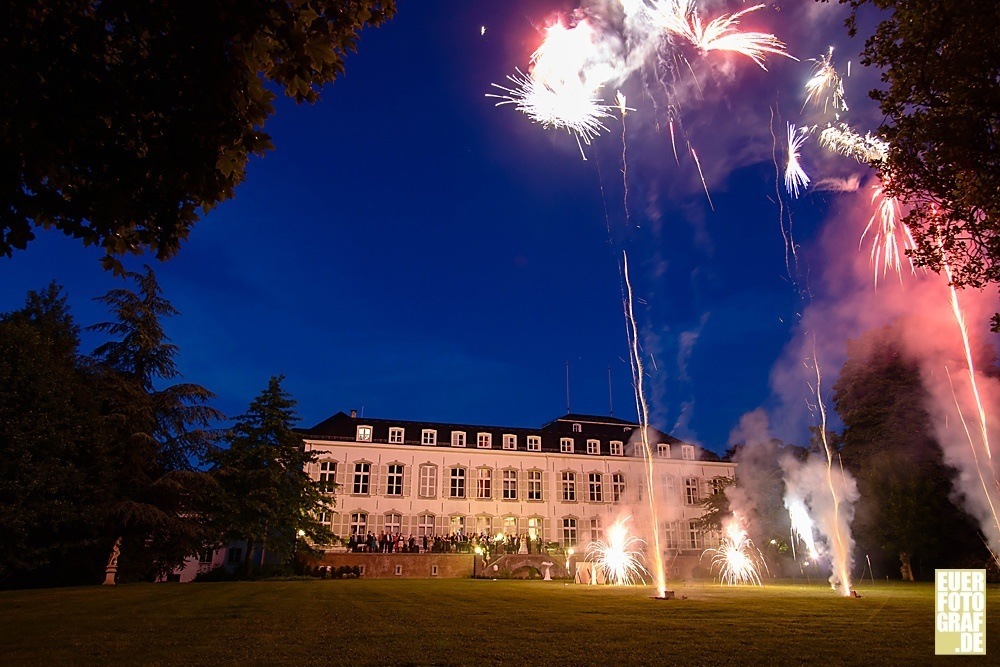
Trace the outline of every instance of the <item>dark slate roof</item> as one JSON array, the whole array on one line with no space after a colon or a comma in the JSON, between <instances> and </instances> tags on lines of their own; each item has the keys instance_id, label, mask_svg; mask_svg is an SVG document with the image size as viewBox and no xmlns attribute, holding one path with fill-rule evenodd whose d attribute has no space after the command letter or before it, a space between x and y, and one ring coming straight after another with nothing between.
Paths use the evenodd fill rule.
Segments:
<instances>
[{"instance_id":1,"label":"dark slate roof","mask_svg":"<svg viewBox=\"0 0 1000 667\"><path fill-rule=\"evenodd\" d=\"M586 455L586 443L588 439L600 440L600 455L610 455L610 441L622 441L626 455L631 455L633 450L628 444L637 434L638 424L612 417L577 414L568 414L551 421L537 429L498 426L353 417L341 411L308 429L296 429L302 436L312 439L340 441L355 441L358 425L372 426L372 443L388 443L390 427L404 428L404 445L421 445L421 432L426 429L437 430L437 447L451 447L451 431L462 431L466 433L466 449L478 449L478 433L491 433L491 449L502 449L503 434L517 435L517 450L525 453L528 435L541 437L541 452L560 452L561 439L567 437L574 438L574 453ZM649 433L651 443L682 444L681 440L651 427ZM697 460L708 461L719 460L715 454L696 446ZM579 424L579 431L574 431L575 424Z\"/></svg>"}]
</instances>

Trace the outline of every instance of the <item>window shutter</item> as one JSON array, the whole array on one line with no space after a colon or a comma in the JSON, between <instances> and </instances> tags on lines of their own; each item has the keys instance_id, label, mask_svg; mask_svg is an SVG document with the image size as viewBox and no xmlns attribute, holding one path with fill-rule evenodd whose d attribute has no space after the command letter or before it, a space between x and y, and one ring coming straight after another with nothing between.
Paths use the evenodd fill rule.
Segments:
<instances>
[{"instance_id":1,"label":"window shutter","mask_svg":"<svg viewBox=\"0 0 1000 667\"><path fill-rule=\"evenodd\" d=\"M447 528L449 520L447 516L439 515L435 518L435 524L436 526L435 533L440 536L443 536L447 534Z\"/></svg>"},{"instance_id":2,"label":"window shutter","mask_svg":"<svg viewBox=\"0 0 1000 667\"><path fill-rule=\"evenodd\" d=\"M412 471L412 466L404 465L403 468L403 497L411 497Z\"/></svg>"},{"instance_id":3,"label":"window shutter","mask_svg":"<svg viewBox=\"0 0 1000 667\"><path fill-rule=\"evenodd\" d=\"M374 496L383 494L382 484L385 473L385 466L373 463L371 466L370 495Z\"/></svg>"},{"instance_id":4,"label":"window shutter","mask_svg":"<svg viewBox=\"0 0 1000 667\"><path fill-rule=\"evenodd\" d=\"M337 461L335 476L335 482L338 486L337 491L342 494L346 493L350 493L350 489L347 489L345 485L345 480L347 463L342 461Z\"/></svg>"},{"instance_id":5,"label":"window shutter","mask_svg":"<svg viewBox=\"0 0 1000 667\"><path fill-rule=\"evenodd\" d=\"M497 468L490 468L491 488L490 487L491 495L490 500L495 500L502 499L502 491L501 487L502 483L502 475Z\"/></svg>"},{"instance_id":6,"label":"window shutter","mask_svg":"<svg viewBox=\"0 0 1000 667\"><path fill-rule=\"evenodd\" d=\"M523 536L528 534L527 517L518 517L518 534Z\"/></svg>"},{"instance_id":7,"label":"window shutter","mask_svg":"<svg viewBox=\"0 0 1000 667\"><path fill-rule=\"evenodd\" d=\"M549 471L543 471L542 476L542 500L547 501L550 497L550 475Z\"/></svg>"},{"instance_id":8,"label":"window shutter","mask_svg":"<svg viewBox=\"0 0 1000 667\"><path fill-rule=\"evenodd\" d=\"M384 530L385 524L385 519L383 514L375 514L370 516L370 520L374 526L373 532L377 534L376 535Z\"/></svg>"},{"instance_id":9,"label":"window shutter","mask_svg":"<svg viewBox=\"0 0 1000 667\"><path fill-rule=\"evenodd\" d=\"M527 482L528 472L522 469L516 469L517 481L516 487L517 491L517 498L519 502L523 502L527 500Z\"/></svg>"},{"instance_id":10,"label":"window shutter","mask_svg":"<svg viewBox=\"0 0 1000 667\"><path fill-rule=\"evenodd\" d=\"M403 514L401 520L401 526L400 531L402 535L407 536L412 532L411 527L411 516L408 514Z\"/></svg>"},{"instance_id":11,"label":"window shutter","mask_svg":"<svg viewBox=\"0 0 1000 667\"><path fill-rule=\"evenodd\" d=\"M542 537L543 541L547 542L552 541L552 520L548 517L543 518Z\"/></svg>"}]
</instances>

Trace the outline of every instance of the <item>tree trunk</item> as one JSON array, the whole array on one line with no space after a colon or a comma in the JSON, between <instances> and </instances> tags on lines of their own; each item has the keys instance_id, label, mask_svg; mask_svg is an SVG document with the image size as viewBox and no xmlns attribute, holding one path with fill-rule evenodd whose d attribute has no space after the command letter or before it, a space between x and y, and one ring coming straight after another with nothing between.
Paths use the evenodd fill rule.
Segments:
<instances>
[{"instance_id":1,"label":"tree trunk","mask_svg":"<svg viewBox=\"0 0 1000 667\"><path fill-rule=\"evenodd\" d=\"M914 581L914 578L911 565L910 555L906 552L900 552L899 556L901 564L901 568L900 568L902 579L905 581Z\"/></svg>"}]
</instances>

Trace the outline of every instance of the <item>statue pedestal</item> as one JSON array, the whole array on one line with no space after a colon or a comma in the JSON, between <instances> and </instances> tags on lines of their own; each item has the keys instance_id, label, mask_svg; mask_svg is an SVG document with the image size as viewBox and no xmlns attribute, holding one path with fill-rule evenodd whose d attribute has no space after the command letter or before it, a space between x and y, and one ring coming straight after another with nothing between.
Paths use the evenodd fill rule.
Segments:
<instances>
[{"instance_id":1,"label":"statue pedestal","mask_svg":"<svg viewBox=\"0 0 1000 667\"><path fill-rule=\"evenodd\" d=\"M117 566L114 567L109 567L106 571L106 576L104 581L102 585L109 586L116 586L116 580Z\"/></svg>"}]
</instances>

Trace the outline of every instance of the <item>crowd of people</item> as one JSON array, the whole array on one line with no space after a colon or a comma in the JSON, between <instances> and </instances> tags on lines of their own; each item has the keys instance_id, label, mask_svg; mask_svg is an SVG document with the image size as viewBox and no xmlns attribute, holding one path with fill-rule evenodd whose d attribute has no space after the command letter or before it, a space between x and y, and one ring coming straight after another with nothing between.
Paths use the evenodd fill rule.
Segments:
<instances>
[{"instance_id":1,"label":"crowd of people","mask_svg":"<svg viewBox=\"0 0 1000 667\"><path fill-rule=\"evenodd\" d=\"M508 553L543 553L543 542L540 537L532 537L528 535L507 535L502 533L492 536L485 533L467 535L461 532L454 532L445 536L438 535L406 536L398 532L394 533L383 531L378 535L370 531L365 535L351 534L347 547L350 552L363 553L470 553L479 548L485 553L497 555Z\"/></svg>"}]
</instances>

